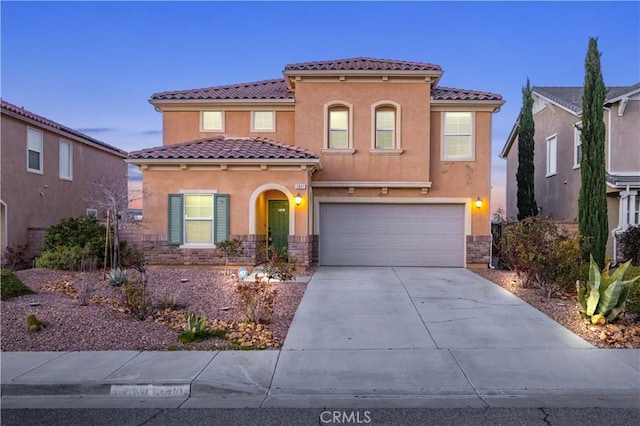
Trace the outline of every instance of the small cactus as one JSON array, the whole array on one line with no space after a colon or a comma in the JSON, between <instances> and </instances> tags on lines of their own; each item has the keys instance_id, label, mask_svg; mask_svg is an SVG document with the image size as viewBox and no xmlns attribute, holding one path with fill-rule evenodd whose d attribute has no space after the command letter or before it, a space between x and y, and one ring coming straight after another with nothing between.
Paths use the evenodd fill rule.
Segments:
<instances>
[{"instance_id":1,"label":"small cactus","mask_svg":"<svg viewBox=\"0 0 640 426\"><path fill-rule=\"evenodd\" d=\"M27 330L29 333L36 332L42 329L44 325L44 322L40 320L33 314L29 314L26 319L27 323Z\"/></svg>"},{"instance_id":2,"label":"small cactus","mask_svg":"<svg viewBox=\"0 0 640 426\"><path fill-rule=\"evenodd\" d=\"M195 335L196 334L205 332L207 323L206 321L206 317L203 312L200 317L196 316L194 312L189 312L187 319L187 326L188 330Z\"/></svg>"}]
</instances>

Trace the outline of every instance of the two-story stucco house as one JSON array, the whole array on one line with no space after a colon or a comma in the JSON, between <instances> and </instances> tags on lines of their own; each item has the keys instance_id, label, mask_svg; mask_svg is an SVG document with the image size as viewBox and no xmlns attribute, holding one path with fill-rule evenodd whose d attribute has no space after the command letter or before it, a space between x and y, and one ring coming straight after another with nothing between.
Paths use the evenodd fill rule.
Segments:
<instances>
[{"instance_id":1,"label":"two-story stucco house","mask_svg":"<svg viewBox=\"0 0 640 426\"><path fill-rule=\"evenodd\" d=\"M111 181L121 179L124 185L127 179L126 152L22 108L1 100L1 125L0 140L2 156L1 161L1 205L0 234L3 248L30 244L28 256L38 255L43 235L47 228L68 217L77 217L85 214L100 215L98 209L87 200L91 198L91 183L103 179Z\"/></svg>"},{"instance_id":2,"label":"two-story stucco house","mask_svg":"<svg viewBox=\"0 0 640 426\"><path fill-rule=\"evenodd\" d=\"M581 184L580 163L582 155L580 133L583 87L532 87L535 130L534 166L535 170L535 195L541 214L559 221L571 222L578 220L578 200ZM640 113L640 83L630 86L608 87L603 108L603 119L606 127L605 146L605 155L607 179L608 220L610 232L607 247L607 255L617 261L617 236L630 225L640 224ZM516 174L518 166L517 122L513 128L500 155L507 160L507 215L514 218L517 214L517 189Z\"/></svg>"},{"instance_id":3,"label":"two-story stucco house","mask_svg":"<svg viewBox=\"0 0 640 426\"><path fill-rule=\"evenodd\" d=\"M321 265L406 265L463 267L488 264L490 253L490 165L492 115L504 103L498 94L438 86L443 70L434 64L365 58L358 58L286 65L282 79L153 94L149 102L163 115L163 146L131 153L127 162L138 166L143 172L145 223L148 256L152 263L212 263L214 244L229 237L243 240L245 262L257 264L265 258L267 245L287 246L299 264L306 265L315 260Z\"/></svg>"}]
</instances>

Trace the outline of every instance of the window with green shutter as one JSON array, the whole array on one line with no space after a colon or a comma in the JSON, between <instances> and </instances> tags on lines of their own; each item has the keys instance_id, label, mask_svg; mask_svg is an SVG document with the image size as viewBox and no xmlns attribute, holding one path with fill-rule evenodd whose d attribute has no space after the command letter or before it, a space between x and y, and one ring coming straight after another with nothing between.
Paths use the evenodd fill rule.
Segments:
<instances>
[{"instance_id":1,"label":"window with green shutter","mask_svg":"<svg viewBox=\"0 0 640 426\"><path fill-rule=\"evenodd\" d=\"M168 238L169 244L177 245L188 244L214 244L229 238L229 194L169 194L168 221Z\"/></svg>"},{"instance_id":2,"label":"window with green shutter","mask_svg":"<svg viewBox=\"0 0 640 426\"><path fill-rule=\"evenodd\" d=\"M229 194L215 194L215 210L214 217L215 215L214 234L214 244L229 239Z\"/></svg>"},{"instance_id":3,"label":"window with green shutter","mask_svg":"<svg viewBox=\"0 0 640 426\"><path fill-rule=\"evenodd\" d=\"M183 219L184 215L183 208L183 198L182 194L169 194L168 203L168 243L174 245L181 245L183 242Z\"/></svg>"}]
</instances>

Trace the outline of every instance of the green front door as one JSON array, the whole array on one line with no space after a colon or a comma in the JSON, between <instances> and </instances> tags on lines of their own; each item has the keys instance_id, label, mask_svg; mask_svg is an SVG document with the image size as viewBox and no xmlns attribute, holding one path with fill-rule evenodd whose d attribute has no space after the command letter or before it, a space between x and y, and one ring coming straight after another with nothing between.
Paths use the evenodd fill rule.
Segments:
<instances>
[{"instance_id":1,"label":"green front door","mask_svg":"<svg viewBox=\"0 0 640 426\"><path fill-rule=\"evenodd\" d=\"M269 240L269 245L273 245L279 249L281 249L288 246L289 224L289 202L286 200L269 200L268 204L269 208L268 214Z\"/></svg>"}]
</instances>

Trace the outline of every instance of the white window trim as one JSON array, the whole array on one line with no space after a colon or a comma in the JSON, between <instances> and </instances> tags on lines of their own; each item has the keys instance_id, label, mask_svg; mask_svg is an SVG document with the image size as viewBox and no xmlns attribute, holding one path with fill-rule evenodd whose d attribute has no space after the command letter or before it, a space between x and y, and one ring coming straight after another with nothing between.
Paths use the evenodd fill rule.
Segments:
<instances>
[{"instance_id":1,"label":"white window trim","mask_svg":"<svg viewBox=\"0 0 640 426\"><path fill-rule=\"evenodd\" d=\"M224 132L225 130L225 111L215 110L204 110L200 112L200 132L207 133L217 133ZM206 112L217 112L221 114L221 128L217 129L208 129L204 127L204 113Z\"/></svg>"},{"instance_id":2,"label":"white window trim","mask_svg":"<svg viewBox=\"0 0 640 426\"><path fill-rule=\"evenodd\" d=\"M97 218L98 213L97 209L89 208L88 207L85 211L85 215L88 216L92 216L96 218Z\"/></svg>"},{"instance_id":3,"label":"white window trim","mask_svg":"<svg viewBox=\"0 0 640 426\"><path fill-rule=\"evenodd\" d=\"M183 207L182 218L183 222L182 226L183 232L183 244L178 247L182 248L215 248L214 236L215 232L215 192L206 192L202 190L190 191L185 191L181 190L180 193L183 194ZM187 233L186 226L187 222L186 211L186 197L190 195L211 195L212 199L212 215L210 219L197 217L189 218L192 221L210 221L212 225L211 230L211 243L190 243L186 242L187 238Z\"/></svg>"},{"instance_id":4,"label":"white window trim","mask_svg":"<svg viewBox=\"0 0 640 426\"><path fill-rule=\"evenodd\" d=\"M578 150L578 146L582 146L581 135L581 131L577 128L582 125L582 121L574 124L574 139L573 162L573 169L577 169L581 167L580 163L576 162L577 158Z\"/></svg>"},{"instance_id":5,"label":"white window trim","mask_svg":"<svg viewBox=\"0 0 640 426\"><path fill-rule=\"evenodd\" d=\"M557 147L558 143L557 132L556 134L551 135L545 139L546 143L546 159L545 170L546 172L545 177L549 177L557 175L558 166ZM550 170L550 155L551 153L549 147L550 141L555 139L555 148L554 152L555 160L555 169L552 173Z\"/></svg>"},{"instance_id":6,"label":"white window trim","mask_svg":"<svg viewBox=\"0 0 640 426\"><path fill-rule=\"evenodd\" d=\"M356 151L353 147L353 104L343 100L335 100L324 104L323 109L324 117L323 132L324 136L323 141L323 147L322 152L325 154L339 154L350 155ZM329 148L329 113L330 109L335 107L342 107L347 109L348 113L347 148Z\"/></svg>"},{"instance_id":7,"label":"white window trim","mask_svg":"<svg viewBox=\"0 0 640 426\"><path fill-rule=\"evenodd\" d=\"M44 161L43 163L44 140L44 135L42 131L29 127L27 127L26 153L26 159L27 171L31 173L39 174L43 175L43 167ZM34 132L40 134L40 141L41 141L39 154L40 154L39 158L40 160L39 169L31 169L29 166L29 150L30 152L28 141L28 136L29 132ZM33 150L35 152L39 152L34 150Z\"/></svg>"},{"instance_id":8,"label":"white window trim","mask_svg":"<svg viewBox=\"0 0 640 426\"><path fill-rule=\"evenodd\" d=\"M59 179L63 180L72 181L73 179L73 144L69 141L60 138L59 143ZM69 147L68 156L67 160L69 165L69 176L64 176L61 169L62 165L62 145L68 145Z\"/></svg>"},{"instance_id":9,"label":"white window trim","mask_svg":"<svg viewBox=\"0 0 640 426\"><path fill-rule=\"evenodd\" d=\"M251 114L251 132L258 133L274 133L276 130L276 111L252 111ZM255 126L255 113L258 112L262 112L260 113L266 112L271 113L272 117L272 125L270 129L256 129Z\"/></svg>"},{"instance_id":10,"label":"white window trim","mask_svg":"<svg viewBox=\"0 0 640 426\"><path fill-rule=\"evenodd\" d=\"M389 100L382 100L371 105L371 143L370 154L377 155L400 155L403 151L401 143L402 138L401 137L401 105L395 101ZM385 107L390 108L394 110L395 117L394 130L394 144L392 148L377 148L376 144L377 140L377 125L376 121L377 117L377 109Z\"/></svg>"},{"instance_id":11,"label":"white window trim","mask_svg":"<svg viewBox=\"0 0 640 426\"><path fill-rule=\"evenodd\" d=\"M636 216L639 212L636 212L636 201L638 197L640 197L637 190L631 190L627 191L622 191L620 194L619 204L620 216L620 228L624 231L631 226L639 225L640 223L636 223Z\"/></svg>"},{"instance_id":12,"label":"white window trim","mask_svg":"<svg viewBox=\"0 0 640 426\"><path fill-rule=\"evenodd\" d=\"M475 161L475 133L476 135L475 126L476 116L474 111L469 111L460 110L456 111L445 111L441 113L441 126L442 130L441 135L441 161ZM445 140L446 134L445 130L446 118L446 114L451 112L456 113L471 113L471 134L470 136L471 152L470 156L465 157L449 156L445 155Z\"/></svg>"}]
</instances>

